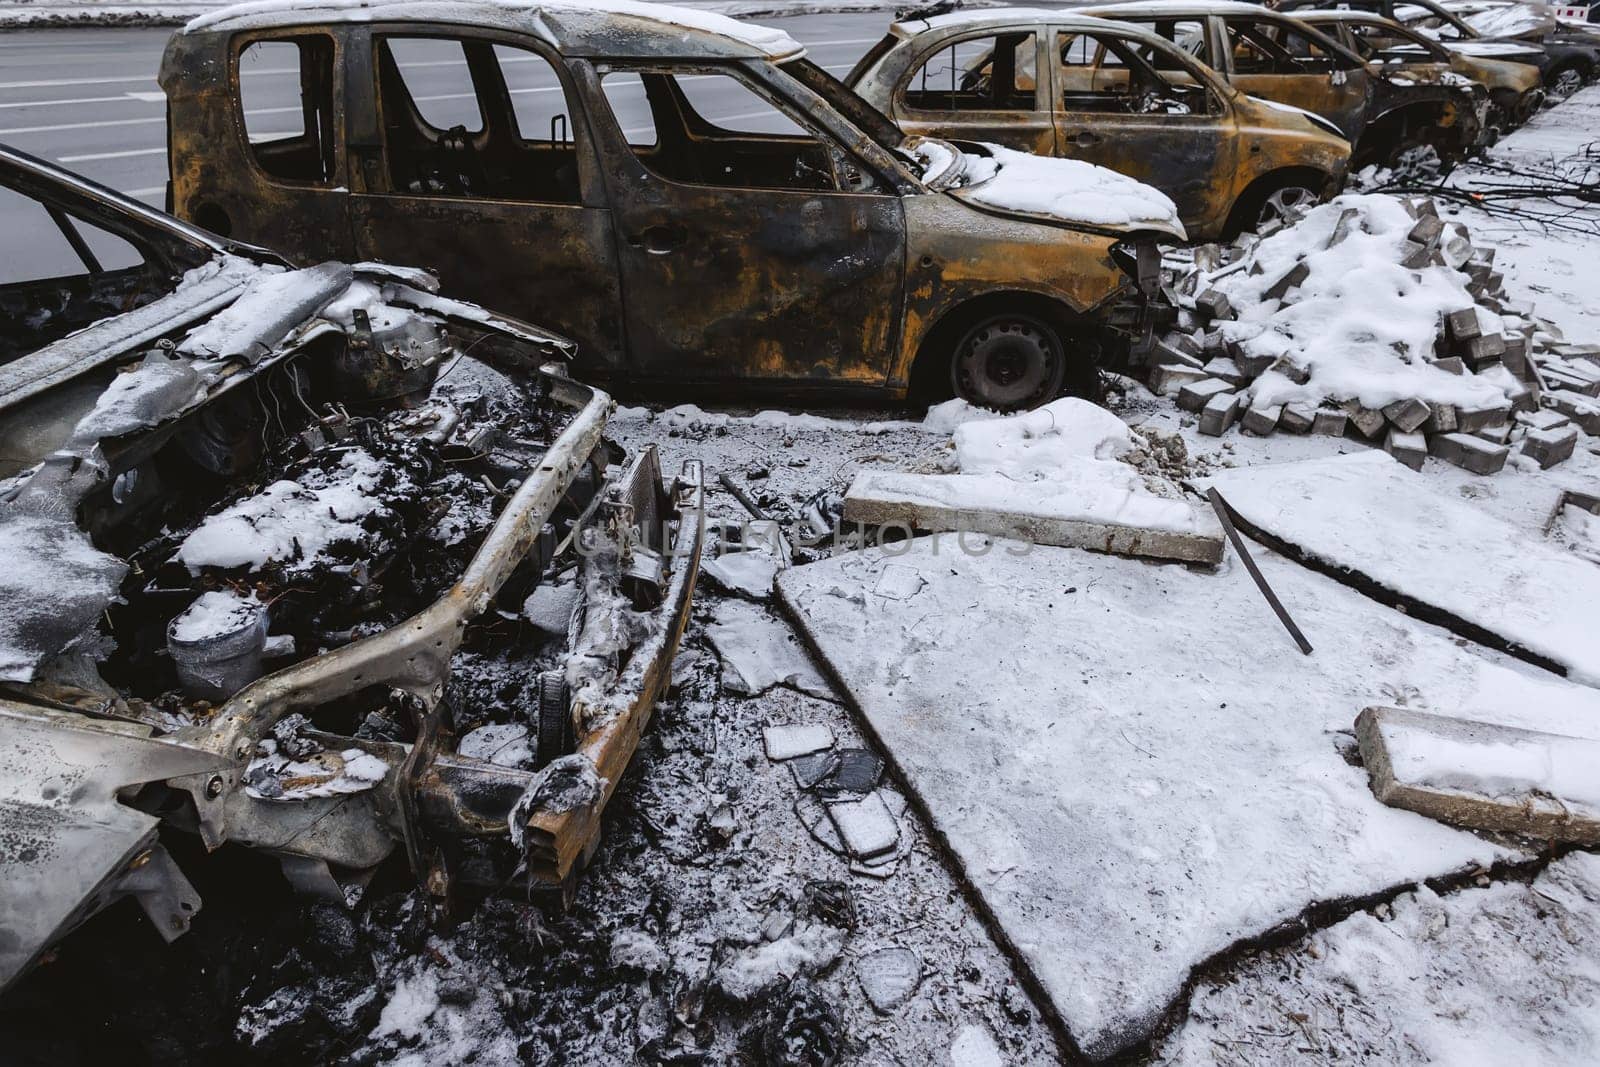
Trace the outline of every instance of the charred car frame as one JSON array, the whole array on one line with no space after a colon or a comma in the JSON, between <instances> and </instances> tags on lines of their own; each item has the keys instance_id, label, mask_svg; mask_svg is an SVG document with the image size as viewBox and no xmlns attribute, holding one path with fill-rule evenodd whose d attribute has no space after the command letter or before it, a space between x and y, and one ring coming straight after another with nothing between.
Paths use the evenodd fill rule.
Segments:
<instances>
[{"instance_id":1,"label":"charred car frame","mask_svg":"<svg viewBox=\"0 0 1600 1067\"><path fill-rule=\"evenodd\" d=\"M1078 354L1149 337L1155 272L1124 269L1132 261L1154 262L1153 238L1182 238L1177 222L1112 224L982 205L935 179L913 140L813 63L786 34L695 12L561 0L518 7L491 3L434 4L404 0L375 9L343 4L226 12L197 19L170 41L161 72L172 133L170 202L175 213L216 231L267 244L304 263L326 258L417 262L438 272L447 292L544 323L579 342L575 374L587 381L699 392L736 383L745 392L963 395L998 408L1028 407L1085 378L1092 364ZM272 45L301 71L301 132L252 141L240 65ZM439 117L407 82L407 55L428 47L429 65L454 64L471 106L465 118ZM753 102L783 133L708 117L696 95L710 82ZM998 334L1018 340L1004 359L987 360L976 346ZM634 121L619 118L619 99L637 107Z\"/></svg>"},{"instance_id":2,"label":"charred car frame","mask_svg":"<svg viewBox=\"0 0 1600 1067\"><path fill-rule=\"evenodd\" d=\"M223 241L23 154L0 148L0 186L33 202L82 260L81 271L0 286L7 349L0 371L0 542L6 553L0 633L0 986L10 982L59 937L111 900L133 895L168 939L182 933L201 902L161 843L163 832L193 831L210 850L231 842L271 853L296 888L344 900L393 852L437 898L514 885L567 891L597 840L599 818L664 687L696 579L704 525L699 467L664 483L652 448L628 459L603 439L611 399L564 375L571 343L544 330L439 296L424 272L331 262L293 271L271 254ZM132 251L131 266L102 259L108 242Z\"/></svg>"}]
</instances>

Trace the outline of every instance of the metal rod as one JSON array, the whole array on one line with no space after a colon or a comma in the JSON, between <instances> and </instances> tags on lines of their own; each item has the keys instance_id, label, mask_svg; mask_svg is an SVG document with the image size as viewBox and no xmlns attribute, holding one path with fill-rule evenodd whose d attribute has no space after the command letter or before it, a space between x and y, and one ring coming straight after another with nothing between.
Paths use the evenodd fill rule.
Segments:
<instances>
[{"instance_id":1,"label":"metal rod","mask_svg":"<svg viewBox=\"0 0 1600 1067\"><path fill-rule=\"evenodd\" d=\"M744 489L735 484L731 478L725 471L719 474L719 482L727 491L731 493L753 518L763 521L767 521L768 517Z\"/></svg>"},{"instance_id":2,"label":"metal rod","mask_svg":"<svg viewBox=\"0 0 1600 1067\"><path fill-rule=\"evenodd\" d=\"M1314 649L1290 616L1259 570L1245 546L1232 521L1230 508L1215 487L1208 487L1206 494L1230 542L1257 586L1284 626L1295 640L1303 654L1310 655Z\"/></svg>"}]
</instances>

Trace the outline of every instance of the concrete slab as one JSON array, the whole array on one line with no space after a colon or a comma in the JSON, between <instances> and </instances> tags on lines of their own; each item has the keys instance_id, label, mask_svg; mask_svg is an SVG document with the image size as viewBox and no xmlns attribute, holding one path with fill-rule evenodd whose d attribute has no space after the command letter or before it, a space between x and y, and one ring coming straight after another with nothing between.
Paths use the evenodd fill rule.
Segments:
<instances>
[{"instance_id":1,"label":"concrete slab","mask_svg":"<svg viewBox=\"0 0 1600 1067\"><path fill-rule=\"evenodd\" d=\"M891 471L864 471L856 476L845 497L844 520L872 526L903 525L917 531L992 534L1044 545L1075 547L1116 554L1214 564L1223 558L1224 535L1211 510L1187 498L1173 485L1164 496L1148 489L1147 480L1128 476L1123 484L1105 484L1097 477L1083 484L1063 481L1019 482L987 475L930 475Z\"/></svg>"},{"instance_id":2,"label":"concrete slab","mask_svg":"<svg viewBox=\"0 0 1600 1067\"><path fill-rule=\"evenodd\" d=\"M1356 719L1357 738L1374 794L1385 804L1414 811L1440 821L1471 828L1525 834L1553 841L1593 847L1600 844L1600 741L1468 721L1403 708L1370 707Z\"/></svg>"},{"instance_id":3,"label":"concrete slab","mask_svg":"<svg viewBox=\"0 0 1600 1067\"><path fill-rule=\"evenodd\" d=\"M1428 478L1411 473L1380 451L1215 472L1200 484L1219 488L1247 533L1326 572L1355 583L1376 598L1474 640L1590 684L1600 684L1600 642L1595 635L1595 611L1600 602L1600 568L1556 546L1534 539L1455 495L1434 491Z\"/></svg>"},{"instance_id":4,"label":"concrete slab","mask_svg":"<svg viewBox=\"0 0 1600 1067\"><path fill-rule=\"evenodd\" d=\"M1263 571L1317 648L1304 657L1280 628L1243 569L1230 560L1214 572L983 538L961 552L923 540L844 555L788 571L778 581L779 600L840 685L967 881L997 937L1042 990L1044 1003L1091 1057L1110 1057L1147 1039L1197 964L1295 918L1316 902L1355 898L1513 855L1480 838L1378 803L1361 769L1343 759L1340 744L1357 712L1395 692L1481 720L1590 736L1600 733L1600 691L1488 662L1443 635L1264 549L1257 556ZM916 594L899 600L873 593L888 566L913 570L924 580Z\"/></svg>"}]
</instances>

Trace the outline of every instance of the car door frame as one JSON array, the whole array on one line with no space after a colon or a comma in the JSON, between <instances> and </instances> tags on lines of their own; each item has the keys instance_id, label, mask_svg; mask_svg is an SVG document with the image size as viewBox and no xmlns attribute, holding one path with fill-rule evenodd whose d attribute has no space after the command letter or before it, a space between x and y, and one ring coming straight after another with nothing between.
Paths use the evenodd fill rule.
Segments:
<instances>
[{"instance_id":1,"label":"car door frame","mask_svg":"<svg viewBox=\"0 0 1600 1067\"><path fill-rule=\"evenodd\" d=\"M478 277L485 253L463 248L451 252L443 263L419 263L438 274L443 291L551 328L577 342L579 367L586 376L603 382L619 375L625 362L626 343L612 223L586 100L576 84L567 58L543 40L516 31L432 21L393 21L380 19L353 26L346 65L347 142L351 163L350 225L357 252L364 252L363 233L372 212L383 209L421 225L448 225L454 216L468 216L487 235L502 235L517 255L518 277L535 284L542 279L526 272L550 248L564 257L561 265L541 273L549 289L540 289L533 305L499 296L460 279ZM386 37L481 41L539 55L555 74L564 95L577 168L579 194L575 203L441 194L410 194L394 188L382 112L376 47ZM498 101L515 127L517 116L508 96ZM557 224L540 231L540 222ZM480 111L487 105L479 94Z\"/></svg>"},{"instance_id":2,"label":"car door frame","mask_svg":"<svg viewBox=\"0 0 1600 1067\"><path fill-rule=\"evenodd\" d=\"M953 136L1000 143L1008 147L1043 155L1056 155L1059 145L1055 139L1054 100L1054 78L1041 73L1052 61L1045 39L1045 24L1032 21L1020 21L1011 23L974 25L942 35L930 46L916 53L905 66L905 72L893 87L890 97L891 117L906 134L935 137ZM1017 33L1033 33L1035 49L1035 94L1033 111L928 111L910 108L904 96L911 81L936 54L967 42ZM1015 116L1032 114L1029 121L1018 120Z\"/></svg>"},{"instance_id":3,"label":"car door frame","mask_svg":"<svg viewBox=\"0 0 1600 1067\"><path fill-rule=\"evenodd\" d=\"M1366 128L1370 102L1370 73L1364 61L1326 33L1291 18L1271 18L1268 9L1263 8L1260 15L1253 12L1230 12L1223 14L1209 14L1217 53L1226 63L1224 74L1230 84L1248 94L1248 90L1238 84L1239 77L1255 78L1259 75L1247 74L1241 75L1236 71L1233 51L1228 34L1228 21L1233 20L1249 20L1258 24L1272 25L1294 23L1290 28L1294 33L1308 30L1332 43L1339 51L1329 54L1347 61L1353 60L1355 65L1328 72L1330 88L1338 84L1332 80L1334 74L1344 71L1348 80L1357 81L1360 91L1360 104L1350 111L1350 118L1346 123L1316 107L1307 107L1305 103L1285 100L1277 101L1318 114L1339 126L1353 145ZM1273 74L1262 77L1288 78L1304 76Z\"/></svg>"},{"instance_id":4,"label":"car door frame","mask_svg":"<svg viewBox=\"0 0 1600 1067\"><path fill-rule=\"evenodd\" d=\"M1219 74L1216 80L1224 82L1220 88L1205 79L1195 83L1220 105L1220 114L1208 117L1214 121L1217 151L1200 180L1206 190L1229 184L1237 169L1238 122L1225 80ZM1077 158L1072 153L1072 124L1066 116L1089 114L1082 112L1070 112L1066 109L1056 42L1064 34L1086 34L1100 39L1100 56L1105 52L1104 38L1122 38L1130 41L1130 47L1141 42L1114 25L1101 29L1087 29L1053 22L1047 28L1049 68L1057 130L1057 154L1065 158ZM1218 200L1201 215L1185 210L1182 202L1178 205L1187 227L1194 232L1208 232L1220 226L1232 210L1234 196L1207 198L1202 190L1201 199ZM1136 129L1148 125L1150 138L1159 149L1175 139L1162 136L1162 123L1182 123L1187 116L1126 114L1109 116L1107 124ZM1115 166L1104 160L1088 160L1128 174L1167 193L1175 183L1138 166L1139 161L1148 157L1140 153L1138 159L1130 158ZM1166 77L1165 71L1154 69L1157 77ZM1093 69L1102 69L1102 64L1097 61ZM1181 51L1176 45L1168 43L1174 51Z\"/></svg>"},{"instance_id":5,"label":"car door frame","mask_svg":"<svg viewBox=\"0 0 1600 1067\"><path fill-rule=\"evenodd\" d=\"M725 383L733 376L750 388L804 393L809 385L836 392L840 386L859 386L865 395L889 385L904 330L906 223L901 176L887 172L854 146L864 137L802 84L774 85L761 61L649 60L575 63L573 76L588 99L595 101L594 140L612 209L625 319L629 324L628 378L630 382L658 384L664 388ZM714 359L714 345L686 321L675 322L676 338L653 339L640 323L684 318L694 303L683 291L657 292L641 265L652 262L668 265L680 248L658 255L645 234L668 224L678 230L689 255L706 252L693 243L730 239L740 220L727 201L740 191L753 197L779 198L801 208L824 197L849 198L852 232L878 225L892 230L890 276L850 343L829 344L819 333L808 342L828 349L805 356L773 350L773 339L760 336L771 294L762 290L756 257L764 255L778 263L797 260L794 250L769 249L760 237L739 242L739 249L712 249L712 257L741 264L726 281L751 313L743 337L743 362L731 367ZM839 149L870 169L882 188L876 191L735 188L670 180L645 166L638 158L608 104L601 81L605 73L658 71L678 75L703 69L725 72L735 68L801 114ZM778 210L761 213L773 228L784 228ZM683 355L697 354L703 366L683 366ZM831 282L842 292L853 290L844 275ZM819 257L846 269L844 257ZM805 107L785 90L806 95ZM708 225L695 226L693 215L707 217Z\"/></svg>"}]
</instances>

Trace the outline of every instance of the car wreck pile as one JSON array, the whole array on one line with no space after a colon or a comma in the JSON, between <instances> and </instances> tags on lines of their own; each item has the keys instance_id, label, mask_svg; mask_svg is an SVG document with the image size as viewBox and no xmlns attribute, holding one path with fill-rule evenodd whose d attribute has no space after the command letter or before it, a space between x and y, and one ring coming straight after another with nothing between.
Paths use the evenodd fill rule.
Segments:
<instances>
[{"instance_id":1,"label":"car wreck pile","mask_svg":"<svg viewBox=\"0 0 1600 1067\"><path fill-rule=\"evenodd\" d=\"M202 902L157 836L162 826L195 832L209 850L233 842L272 854L298 890L348 901L391 853L403 850L418 881L441 899L480 885L571 888L596 839L600 812L638 742L686 619L702 533L699 468L664 485L653 448L618 469L621 452L602 439L611 399L563 376L568 341L433 294L434 280L416 270L328 263L295 271L236 255L168 222L141 231L120 206L67 199L146 242L153 262L133 279L143 307L58 338L41 315L31 350L0 367L7 447L0 512L0 797L5 800L0 986L10 983L57 938L115 899L134 896L169 940L184 932ZM210 254L172 285L159 257L184 264Z\"/></svg>"},{"instance_id":2,"label":"car wreck pile","mask_svg":"<svg viewBox=\"0 0 1600 1067\"><path fill-rule=\"evenodd\" d=\"M1501 470L1514 450L1545 469L1570 457L1581 433L1600 435L1600 346L1566 344L1559 328L1506 295L1493 248L1475 247L1465 226L1442 219L1432 199L1350 194L1313 210L1291 227L1270 227L1226 245L1201 245L1173 269L1169 294L1180 309L1176 328L1153 345L1148 367L1150 387L1198 416L1200 432L1218 437L1238 423L1245 433L1347 434L1378 444L1415 470L1429 454L1483 475Z\"/></svg>"}]
</instances>

